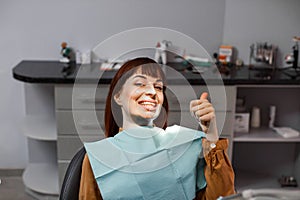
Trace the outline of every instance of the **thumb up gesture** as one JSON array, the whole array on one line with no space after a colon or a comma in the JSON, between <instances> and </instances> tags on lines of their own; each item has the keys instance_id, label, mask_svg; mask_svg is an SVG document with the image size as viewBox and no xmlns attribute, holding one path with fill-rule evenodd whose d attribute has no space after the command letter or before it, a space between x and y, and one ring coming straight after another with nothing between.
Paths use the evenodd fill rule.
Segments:
<instances>
[{"instance_id":1,"label":"thumb up gesture","mask_svg":"<svg viewBox=\"0 0 300 200\"><path fill-rule=\"evenodd\" d=\"M199 123L202 129L202 131L206 133L206 139L212 142L216 142L219 138L219 136L216 123L216 119L215 110L211 103L207 100L208 94L209 93L205 92L201 94L200 99L192 100L190 103L190 111L192 115L193 116L194 116Z\"/></svg>"}]
</instances>

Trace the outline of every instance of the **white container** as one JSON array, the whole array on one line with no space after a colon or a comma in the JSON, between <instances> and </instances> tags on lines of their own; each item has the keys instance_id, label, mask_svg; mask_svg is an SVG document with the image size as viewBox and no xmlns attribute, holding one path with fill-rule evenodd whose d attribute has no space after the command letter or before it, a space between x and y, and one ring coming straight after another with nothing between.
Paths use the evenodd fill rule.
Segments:
<instances>
[{"instance_id":1,"label":"white container","mask_svg":"<svg viewBox=\"0 0 300 200\"><path fill-rule=\"evenodd\" d=\"M82 64L91 64L91 51L87 51L87 52L82 53L81 58Z\"/></svg>"},{"instance_id":2,"label":"white container","mask_svg":"<svg viewBox=\"0 0 300 200\"><path fill-rule=\"evenodd\" d=\"M255 107L252 108L251 121L251 127L256 128L260 127L260 108L255 106Z\"/></svg>"},{"instance_id":3,"label":"white container","mask_svg":"<svg viewBox=\"0 0 300 200\"><path fill-rule=\"evenodd\" d=\"M76 64L81 64L82 62L82 56L81 52L77 50L76 53L75 57L76 55Z\"/></svg>"},{"instance_id":4,"label":"white container","mask_svg":"<svg viewBox=\"0 0 300 200\"><path fill-rule=\"evenodd\" d=\"M234 128L234 132L239 133L239 132L242 133L248 133L249 131L249 123L250 113L236 113L235 116Z\"/></svg>"}]
</instances>

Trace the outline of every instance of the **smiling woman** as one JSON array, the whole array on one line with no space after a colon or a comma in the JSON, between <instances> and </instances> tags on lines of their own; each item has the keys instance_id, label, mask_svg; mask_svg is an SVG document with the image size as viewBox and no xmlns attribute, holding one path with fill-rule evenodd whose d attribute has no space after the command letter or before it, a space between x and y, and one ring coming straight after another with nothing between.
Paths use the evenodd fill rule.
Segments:
<instances>
[{"instance_id":1,"label":"smiling woman","mask_svg":"<svg viewBox=\"0 0 300 200\"><path fill-rule=\"evenodd\" d=\"M191 101L190 110L192 114L199 123L204 132L179 126L167 127L168 105L166 94L166 78L159 64L148 58L136 58L123 64L112 80L106 103L105 118L105 133L107 138L97 142L85 143L87 154L83 162L79 199L152 199L176 199L180 200L201 199L214 199L234 193L234 173L226 153L228 142L224 139L219 140L214 109L212 105L207 99L208 93L203 93L200 99Z\"/></svg>"},{"instance_id":2,"label":"smiling woman","mask_svg":"<svg viewBox=\"0 0 300 200\"><path fill-rule=\"evenodd\" d=\"M166 128L167 126L168 101L165 93L166 79L160 65L151 59L147 58L137 58L126 63L119 69L111 83L106 102L105 123L105 134L107 137L111 137L118 133L120 127L125 128L123 122L123 118L130 121L135 120L145 121L141 118L129 117L126 113L134 112L139 106L134 107L132 103L129 111L129 98L125 100L125 96L120 94L126 93L127 97L130 93L139 98L139 95L143 95L141 99L131 100L137 104L144 104L155 101L156 106L155 109L157 116L150 121L143 123L148 123L145 125L152 125L153 121L155 125L162 128ZM122 102L128 105L127 109L119 104L121 99L128 102ZM146 98L150 101L146 102L143 98ZM147 95L143 94L147 90Z\"/></svg>"},{"instance_id":3,"label":"smiling woman","mask_svg":"<svg viewBox=\"0 0 300 200\"><path fill-rule=\"evenodd\" d=\"M137 70L136 74L132 76L126 81L121 90L114 95L114 100L122 109L123 123L122 127L125 129L132 128L136 126L153 126L153 120L157 118L160 112L162 106L163 100L163 85L161 79L159 79L141 74L141 70Z\"/></svg>"}]
</instances>

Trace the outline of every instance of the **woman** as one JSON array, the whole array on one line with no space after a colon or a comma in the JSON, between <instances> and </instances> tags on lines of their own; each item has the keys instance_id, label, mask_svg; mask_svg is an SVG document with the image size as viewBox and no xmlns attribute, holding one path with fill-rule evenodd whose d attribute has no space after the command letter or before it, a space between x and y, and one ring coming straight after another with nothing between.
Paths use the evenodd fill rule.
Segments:
<instances>
[{"instance_id":1,"label":"woman","mask_svg":"<svg viewBox=\"0 0 300 200\"><path fill-rule=\"evenodd\" d=\"M234 173L226 153L228 143L226 139L219 140L214 109L207 99L207 93L203 93L199 99L191 101L190 110L194 117L198 120L203 132L187 129L180 127L175 127L180 133L171 135L173 128L167 128L168 103L165 92L166 86L166 79L159 65L150 58L137 58L123 64L116 74L111 83L106 103L105 118L105 131L106 139L92 144L85 144L87 152L83 162L79 199L135 199L205 199L212 200L222 196L226 196L234 193ZM133 152L143 154L142 159L136 159L130 167L123 165L132 158L127 157L121 165L122 156L102 163L110 152L112 158L116 154L129 155ZM167 164L162 164L164 159L158 156L169 154L174 150L178 151L185 144L184 152ZM141 173L137 171L142 168L136 168L132 171L126 171L126 167L131 169L145 160ZM176 145L169 140L175 141L178 136L182 137ZM199 153L203 150L204 159L199 159ZM155 144L149 143L147 133ZM187 133L192 133L193 139L187 137ZM108 169L111 163L115 164L112 169ZM111 145L110 150L106 149L107 144ZM147 139L141 137L147 135ZM154 164L156 168L151 168Z\"/></svg>"}]
</instances>

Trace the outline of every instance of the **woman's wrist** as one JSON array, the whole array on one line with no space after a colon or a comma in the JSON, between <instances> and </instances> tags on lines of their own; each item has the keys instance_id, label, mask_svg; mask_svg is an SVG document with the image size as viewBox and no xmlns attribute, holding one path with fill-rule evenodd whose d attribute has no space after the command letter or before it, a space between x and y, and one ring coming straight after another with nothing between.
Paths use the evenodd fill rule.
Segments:
<instances>
[{"instance_id":1,"label":"woman's wrist","mask_svg":"<svg viewBox=\"0 0 300 200\"><path fill-rule=\"evenodd\" d=\"M218 133L208 133L207 135L206 133L206 138L208 142L215 143L219 140L219 136Z\"/></svg>"},{"instance_id":2,"label":"woman's wrist","mask_svg":"<svg viewBox=\"0 0 300 200\"><path fill-rule=\"evenodd\" d=\"M203 155L206 156L211 152L211 151L216 149L218 144L216 143L218 142L212 142L207 140L207 138L204 138L202 143L203 145Z\"/></svg>"},{"instance_id":3,"label":"woman's wrist","mask_svg":"<svg viewBox=\"0 0 300 200\"><path fill-rule=\"evenodd\" d=\"M214 119L210 121L208 129L206 133L206 138L209 142L214 143L216 143L219 139L218 129L217 126L215 118Z\"/></svg>"},{"instance_id":4,"label":"woman's wrist","mask_svg":"<svg viewBox=\"0 0 300 200\"><path fill-rule=\"evenodd\" d=\"M228 148L228 138L218 138L220 139L216 142L211 142L209 141L205 138L201 139L203 140L202 145L203 143L203 150L205 150L205 152L203 152L207 154L212 150L216 151L223 150L227 150Z\"/></svg>"},{"instance_id":5,"label":"woman's wrist","mask_svg":"<svg viewBox=\"0 0 300 200\"><path fill-rule=\"evenodd\" d=\"M209 150L211 150L215 148L216 148L216 144L218 141L219 140L215 141L211 141L207 140L208 146L209 146Z\"/></svg>"}]
</instances>

